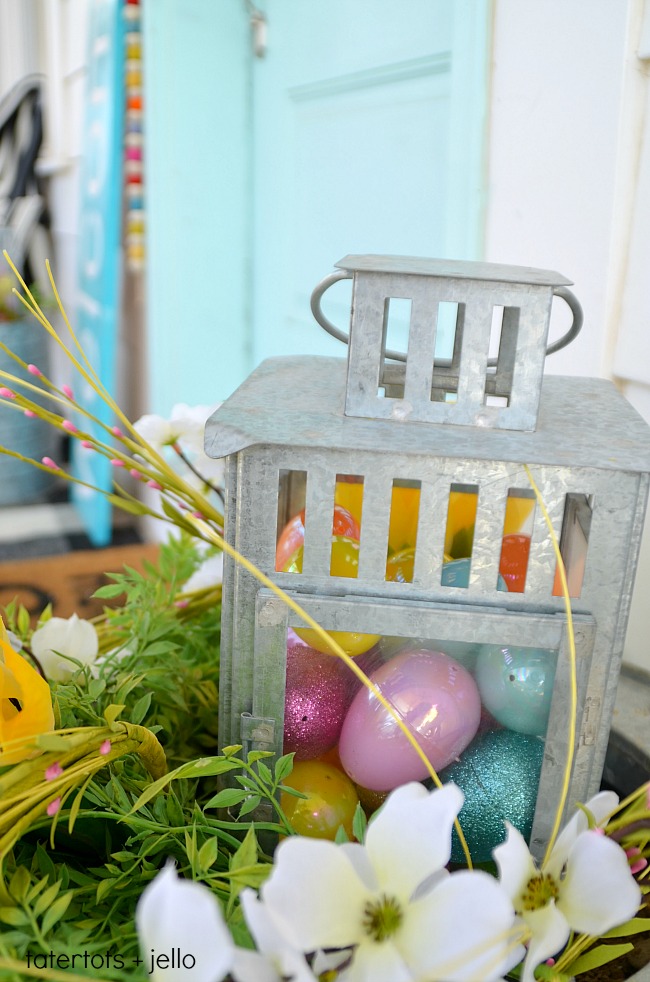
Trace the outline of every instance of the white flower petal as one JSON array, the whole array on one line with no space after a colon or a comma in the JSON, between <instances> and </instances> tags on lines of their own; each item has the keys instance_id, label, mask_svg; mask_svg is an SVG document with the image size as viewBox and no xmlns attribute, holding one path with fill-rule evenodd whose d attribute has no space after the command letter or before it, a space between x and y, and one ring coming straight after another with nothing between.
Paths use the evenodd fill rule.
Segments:
<instances>
[{"instance_id":1,"label":"white flower petal","mask_svg":"<svg viewBox=\"0 0 650 982\"><path fill-rule=\"evenodd\" d=\"M403 957L391 941L391 939L380 943L368 941L361 944L355 951L350 965L345 971L344 978L346 982L414 982L415 977L405 963Z\"/></svg>"},{"instance_id":2,"label":"white flower petal","mask_svg":"<svg viewBox=\"0 0 650 982\"><path fill-rule=\"evenodd\" d=\"M545 870L558 879L565 864L570 851L579 834L588 829L588 818L582 810L578 809L558 836L545 867ZM608 815L615 809L619 802L618 795L610 791L604 791L598 793L587 802L585 806L594 816L596 823L600 826Z\"/></svg>"},{"instance_id":3,"label":"white flower petal","mask_svg":"<svg viewBox=\"0 0 650 982\"><path fill-rule=\"evenodd\" d=\"M369 891L376 892L379 888L379 886L376 875L366 848L358 843L344 843L339 846L339 850L343 851L354 868L361 882Z\"/></svg>"},{"instance_id":4,"label":"white flower petal","mask_svg":"<svg viewBox=\"0 0 650 982\"><path fill-rule=\"evenodd\" d=\"M192 982L217 982L227 974L232 964L234 947L230 934L224 922L218 902L206 886L178 878L172 863L168 863L143 892L136 909L136 925L145 963L150 964L152 948L156 956L168 954L172 948L180 948L183 954L194 956L195 963L191 970ZM154 982L187 982L188 968L181 966L177 968L156 968L151 976Z\"/></svg>"},{"instance_id":5,"label":"white flower petal","mask_svg":"<svg viewBox=\"0 0 650 982\"><path fill-rule=\"evenodd\" d=\"M190 592L215 586L221 583L223 578L223 553L221 552L216 555L208 557L195 571L187 582L183 585L183 592Z\"/></svg>"},{"instance_id":6,"label":"white flower petal","mask_svg":"<svg viewBox=\"0 0 650 982\"><path fill-rule=\"evenodd\" d=\"M555 954L562 948L569 936L570 930L566 920L551 900L545 907L525 914L525 921L532 934L522 972L521 982L534 982L534 971L539 964Z\"/></svg>"},{"instance_id":7,"label":"white flower petal","mask_svg":"<svg viewBox=\"0 0 650 982\"><path fill-rule=\"evenodd\" d=\"M204 405L190 406L186 404L177 404L172 408L170 420L170 424L177 434L177 438L181 440L186 447L197 453L203 451L205 423L220 404L220 403L210 406Z\"/></svg>"},{"instance_id":8,"label":"white flower petal","mask_svg":"<svg viewBox=\"0 0 650 982\"><path fill-rule=\"evenodd\" d=\"M630 919L636 912L641 901L640 889L631 874L627 858L622 848L612 840L593 831L585 831L578 837L569 855L566 875L561 884L558 905L573 929L583 933L597 936Z\"/></svg>"},{"instance_id":9,"label":"white flower petal","mask_svg":"<svg viewBox=\"0 0 650 982\"><path fill-rule=\"evenodd\" d=\"M32 650L42 667L48 679L56 681L68 681L78 669L72 661L66 660L71 658L85 665L92 665L97 657L98 651L98 636L94 625L88 621L80 619L75 614L68 618L53 617L34 632L31 642Z\"/></svg>"},{"instance_id":10,"label":"white flower petal","mask_svg":"<svg viewBox=\"0 0 650 982\"><path fill-rule=\"evenodd\" d=\"M261 890L262 899L270 908L274 918L280 923L282 932L294 947L305 952L321 948L346 947L364 939L362 921L364 907L372 895L362 883L345 853L332 841L291 837L282 842L276 851L274 869Z\"/></svg>"},{"instance_id":11,"label":"white flower petal","mask_svg":"<svg viewBox=\"0 0 650 982\"><path fill-rule=\"evenodd\" d=\"M258 950L267 959L268 965L272 967L278 978L288 977L294 982L315 982L314 976L306 962L304 956L293 948L281 930L281 925L273 916L271 911L258 898L253 890L246 889L241 892L240 898L246 922ZM251 975L252 982L262 982L262 976ZM248 982L243 977L240 982Z\"/></svg>"},{"instance_id":12,"label":"white flower petal","mask_svg":"<svg viewBox=\"0 0 650 982\"><path fill-rule=\"evenodd\" d=\"M421 784L413 782L395 789L389 796L374 820L369 824L365 845L380 886L407 901L422 881L446 865L449 860L451 849L451 832L454 820L463 804L463 795L458 787L451 783L429 793Z\"/></svg>"},{"instance_id":13,"label":"white flower petal","mask_svg":"<svg viewBox=\"0 0 650 982\"><path fill-rule=\"evenodd\" d=\"M236 948L231 973L236 982L283 982L287 980L294 982L318 982L317 978L306 963L304 956L288 949L279 957L265 955L251 950Z\"/></svg>"},{"instance_id":14,"label":"white flower petal","mask_svg":"<svg viewBox=\"0 0 650 982\"><path fill-rule=\"evenodd\" d=\"M282 982L281 978L276 969L266 957L256 951L236 948L234 954L231 972L236 982Z\"/></svg>"},{"instance_id":15,"label":"white flower petal","mask_svg":"<svg viewBox=\"0 0 650 982\"><path fill-rule=\"evenodd\" d=\"M169 422L161 417L153 414L145 414L133 424L136 431L145 442L149 444L155 449L159 450L164 446L173 443L175 438L174 432Z\"/></svg>"},{"instance_id":16,"label":"white flower petal","mask_svg":"<svg viewBox=\"0 0 650 982\"><path fill-rule=\"evenodd\" d=\"M225 478L225 462L223 458L212 458L208 456L203 452L197 453L193 459L193 464L198 472L207 480L214 485L219 486L223 485Z\"/></svg>"},{"instance_id":17,"label":"white flower petal","mask_svg":"<svg viewBox=\"0 0 650 982\"><path fill-rule=\"evenodd\" d=\"M527 845L521 833L510 823L506 823L508 831L506 841L493 850L493 856L499 870L499 880L511 901L516 902L528 882L537 872L535 865Z\"/></svg>"},{"instance_id":18,"label":"white flower petal","mask_svg":"<svg viewBox=\"0 0 650 982\"><path fill-rule=\"evenodd\" d=\"M513 930L515 916L512 903L496 879L483 872L463 871L452 874L437 885L431 893L410 905L403 926L394 940L418 979L439 980L446 982L473 982L479 978L484 982L495 980L519 962L523 955L523 948L513 945L517 935Z\"/></svg>"}]
</instances>

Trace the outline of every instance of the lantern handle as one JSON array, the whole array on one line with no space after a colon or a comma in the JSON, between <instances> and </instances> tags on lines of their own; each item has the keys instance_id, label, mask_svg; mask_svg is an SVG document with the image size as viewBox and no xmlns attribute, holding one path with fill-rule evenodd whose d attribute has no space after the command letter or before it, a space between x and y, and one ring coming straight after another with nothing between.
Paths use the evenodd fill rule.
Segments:
<instances>
[{"instance_id":1,"label":"lantern handle","mask_svg":"<svg viewBox=\"0 0 650 982\"><path fill-rule=\"evenodd\" d=\"M344 269L338 269L327 276L315 287L312 293L310 304L312 313L318 324L329 334L336 339L348 345L349 340L349 334L346 334L340 330L326 318L322 311L320 303L322 296L330 286L339 281L345 279L352 279L353 275L352 272Z\"/></svg>"},{"instance_id":2,"label":"lantern handle","mask_svg":"<svg viewBox=\"0 0 650 982\"><path fill-rule=\"evenodd\" d=\"M349 335L340 330L326 318L322 311L321 304L322 296L330 286L339 281L353 278L353 272L345 269L339 269L326 276L313 290L310 304L312 313L317 322L328 334L345 344L349 344ZM557 286L552 293L565 301L571 310L573 317L572 323L566 334L547 347L546 355L552 354L560 350L570 343L579 333L583 325L584 317L582 308L576 296L567 287ZM406 353L394 351L386 349L385 358L401 362L406 362ZM451 361L447 359L439 359L434 363L441 367L450 367ZM493 367L497 365L499 359L493 358L488 360L488 366Z\"/></svg>"},{"instance_id":3,"label":"lantern handle","mask_svg":"<svg viewBox=\"0 0 650 982\"><path fill-rule=\"evenodd\" d=\"M553 291L554 295L559 297L564 300L571 310L573 317L573 322L565 335L547 347L546 352L547 356L560 350L569 344L578 334L583 326L584 318L582 307L574 293L566 287L558 286Z\"/></svg>"}]
</instances>

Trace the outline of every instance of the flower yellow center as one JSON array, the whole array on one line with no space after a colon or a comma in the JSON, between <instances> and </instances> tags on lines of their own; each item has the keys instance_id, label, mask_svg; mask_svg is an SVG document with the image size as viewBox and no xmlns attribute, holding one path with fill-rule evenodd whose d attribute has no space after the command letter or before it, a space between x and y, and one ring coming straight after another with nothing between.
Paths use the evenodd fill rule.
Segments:
<instances>
[{"instance_id":1,"label":"flower yellow center","mask_svg":"<svg viewBox=\"0 0 650 982\"><path fill-rule=\"evenodd\" d=\"M541 909L551 900L557 899L559 895L559 891L558 886L554 878L549 873L539 873L531 878L528 882L521 896L520 904L523 911L532 911Z\"/></svg>"},{"instance_id":2,"label":"flower yellow center","mask_svg":"<svg viewBox=\"0 0 650 982\"><path fill-rule=\"evenodd\" d=\"M376 901L368 902L364 908L363 921L363 928L367 935L377 942L384 941L397 931L403 920L403 913L401 905L396 898L383 895Z\"/></svg>"}]
</instances>

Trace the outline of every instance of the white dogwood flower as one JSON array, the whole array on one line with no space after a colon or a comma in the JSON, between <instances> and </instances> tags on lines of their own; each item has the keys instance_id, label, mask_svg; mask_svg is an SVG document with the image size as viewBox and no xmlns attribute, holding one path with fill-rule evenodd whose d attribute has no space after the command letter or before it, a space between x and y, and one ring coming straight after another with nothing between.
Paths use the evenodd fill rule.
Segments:
<instances>
[{"instance_id":1,"label":"white dogwood flower","mask_svg":"<svg viewBox=\"0 0 650 982\"><path fill-rule=\"evenodd\" d=\"M618 803L618 797L611 792L602 792L594 797L586 806L593 816L597 827L590 830L587 816L581 811L576 813L559 836L545 864L537 867L521 834L509 824L507 840L495 849L493 854L499 869L501 883L531 934L522 974L522 982L533 982L535 968L562 948L572 931L597 936L630 919L638 908L641 898L640 889L632 877L625 852L618 844L604 835L598 826Z\"/></svg>"},{"instance_id":2,"label":"white dogwood flower","mask_svg":"<svg viewBox=\"0 0 650 982\"><path fill-rule=\"evenodd\" d=\"M204 433L206 421L218 407L220 402L210 406L204 405L190 406L186 404L176 404L172 409L170 419L170 425L179 432L179 437L188 448L197 453L202 453L204 448Z\"/></svg>"},{"instance_id":3,"label":"white dogwood flower","mask_svg":"<svg viewBox=\"0 0 650 982\"><path fill-rule=\"evenodd\" d=\"M79 668L75 661L89 667L95 662L98 652L98 634L93 624L74 615L69 618L52 617L34 632L31 641L31 647L47 678L54 681L64 682L69 680Z\"/></svg>"},{"instance_id":4,"label":"white dogwood flower","mask_svg":"<svg viewBox=\"0 0 650 982\"><path fill-rule=\"evenodd\" d=\"M463 871L449 875L444 868L450 857L452 823L463 803L463 794L453 783L431 793L416 782L395 789L369 826L365 843L337 845L329 841L290 836L278 846L273 873L262 887L261 896L292 946L304 951L352 948L352 960L344 975L346 982L435 982L474 982L478 977L486 982L499 978L521 958L521 949L513 945L514 908L496 880L483 872Z\"/></svg>"},{"instance_id":5,"label":"white dogwood flower","mask_svg":"<svg viewBox=\"0 0 650 982\"><path fill-rule=\"evenodd\" d=\"M140 898L136 910L136 925L144 963L153 982L214 982L220 982L232 968L234 953L234 943L224 920L218 901L209 889L201 884L179 878L171 861L164 868L147 887ZM177 954L172 967L170 956L172 950Z\"/></svg>"},{"instance_id":6,"label":"white dogwood flower","mask_svg":"<svg viewBox=\"0 0 650 982\"><path fill-rule=\"evenodd\" d=\"M157 450L172 444L179 438L180 434L178 427L174 427L171 422L158 415L150 414L145 414L134 423L134 427L140 437Z\"/></svg>"},{"instance_id":7,"label":"white dogwood flower","mask_svg":"<svg viewBox=\"0 0 650 982\"><path fill-rule=\"evenodd\" d=\"M259 900L253 890L247 888L241 892L240 898L246 922L258 951L253 951L236 948L232 973L237 982L280 982L284 979L289 979L293 982L318 982L302 954L291 945L268 910Z\"/></svg>"},{"instance_id":8,"label":"white dogwood flower","mask_svg":"<svg viewBox=\"0 0 650 982\"><path fill-rule=\"evenodd\" d=\"M145 414L136 421L134 427L140 436L157 450L180 441L189 449L196 453L203 453L203 437L206 421L219 405L208 406L204 405L192 406L184 404L177 404L172 408L169 420L154 414Z\"/></svg>"},{"instance_id":9,"label":"white dogwood flower","mask_svg":"<svg viewBox=\"0 0 650 982\"><path fill-rule=\"evenodd\" d=\"M223 553L221 552L205 559L183 586L183 592L192 592L216 586L222 582L223 576Z\"/></svg>"}]
</instances>

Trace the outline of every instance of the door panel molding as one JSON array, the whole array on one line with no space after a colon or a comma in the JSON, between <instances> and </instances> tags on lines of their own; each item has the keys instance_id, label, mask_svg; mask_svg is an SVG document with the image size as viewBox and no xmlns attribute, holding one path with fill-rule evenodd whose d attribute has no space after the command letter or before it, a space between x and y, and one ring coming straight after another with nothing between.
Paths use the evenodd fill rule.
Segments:
<instances>
[{"instance_id":1,"label":"door panel molding","mask_svg":"<svg viewBox=\"0 0 650 982\"><path fill-rule=\"evenodd\" d=\"M361 89L384 85L449 72L452 64L452 56L450 50L426 56L376 66L370 69L338 75L319 81L291 87L287 91L289 97L296 102L321 98Z\"/></svg>"}]
</instances>

